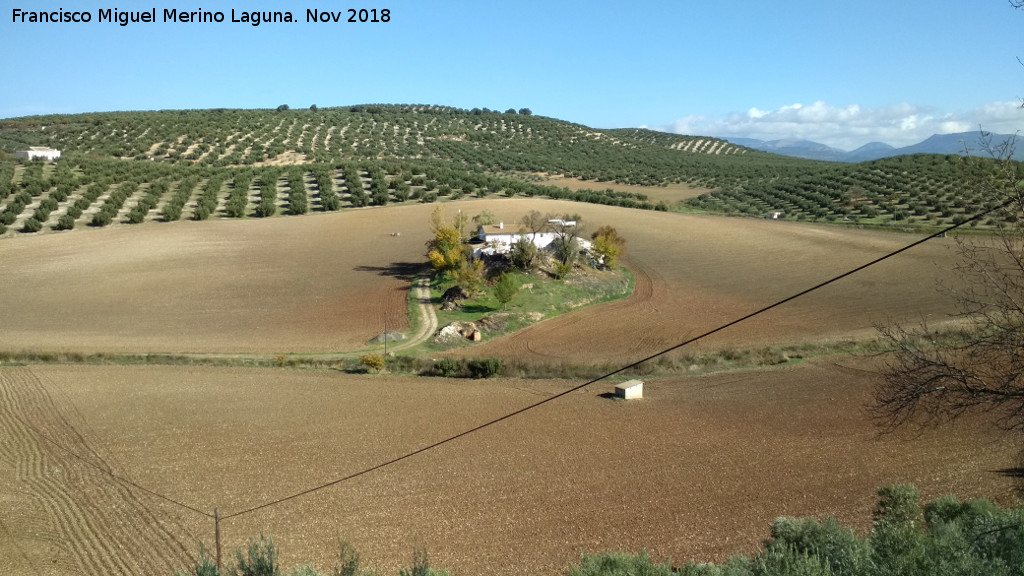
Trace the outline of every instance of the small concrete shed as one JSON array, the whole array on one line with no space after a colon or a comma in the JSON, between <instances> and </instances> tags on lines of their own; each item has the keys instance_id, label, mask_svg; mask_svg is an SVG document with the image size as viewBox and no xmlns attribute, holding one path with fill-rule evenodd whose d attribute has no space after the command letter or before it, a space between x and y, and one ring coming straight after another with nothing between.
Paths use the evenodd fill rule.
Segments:
<instances>
[{"instance_id":1,"label":"small concrete shed","mask_svg":"<svg viewBox=\"0 0 1024 576\"><path fill-rule=\"evenodd\" d=\"M643 397L643 381L639 380L630 380L615 386L615 397L625 399L638 399Z\"/></svg>"}]
</instances>

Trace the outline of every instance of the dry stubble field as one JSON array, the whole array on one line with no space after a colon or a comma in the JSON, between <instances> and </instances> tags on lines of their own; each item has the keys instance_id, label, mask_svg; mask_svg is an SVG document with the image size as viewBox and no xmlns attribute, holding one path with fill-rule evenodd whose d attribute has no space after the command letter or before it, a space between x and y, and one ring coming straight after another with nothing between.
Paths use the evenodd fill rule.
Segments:
<instances>
[{"instance_id":1,"label":"dry stubble field","mask_svg":"<svg viewBox=\"0 0 1024 576\"><path fill-rule=\"evenodd\" d=\"M223 522L226 547L233 550L264 530L282 545L286 565L312 560L326 568L338 537L348 538L386 572L409 560L414 545L425 545L435 562L460 574L557 573L584 551L649 549L658 558L713 560L754 550L776 515L831 515L865 529L878 485L914 481L930 497L949 492L1013 501L1014 481L1001 471L1017 466L1014 443L970 423L917 436L879 436L862 409L876 377L864 360L846 358L781 368L655 380L640 403L619 403L600 397L608 385L584 390L472 436L351 482ZM169 574L185 564L200 542L212 547L213 520L112 480L99 467L204 512L228 515L349 474L563 390L576 382L503 380L482 382L277 370L143 366L0 366L0 501L0 560L14 574ZM388 324L402 326L409 275L422 257L430 206L405 206L298 218L120 227L0 241L0 350L232 353L353 351ZM625 361L645 355L884 253L911 239L905 235L751 220L695 217L524 199L463 202L451 207L474 214L486 207L507 222L530 210L579 212L592 225L613 224L630 240L628 263L637 278L637 293L626 300L574 312L467 352L552 362ZM947 306L933 282L950 258L947 246L936 242L716 338L704 347L737 347L863 335L887 316L941 315Z\"/></svg>"}]
</instances>

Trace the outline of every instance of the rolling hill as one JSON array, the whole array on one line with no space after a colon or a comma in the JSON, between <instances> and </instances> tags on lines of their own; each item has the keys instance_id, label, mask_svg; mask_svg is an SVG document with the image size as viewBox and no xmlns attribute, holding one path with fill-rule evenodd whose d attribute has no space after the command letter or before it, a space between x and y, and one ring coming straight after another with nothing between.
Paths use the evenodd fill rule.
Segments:
<instances>
[{"instance_id":1,"label":"rolling hill","mask_svg":"<svg viewBox=\"0 0 1024 576\"><path fill-rule=\"evenodd\" d=\"M849 165L811 161L762 152L717 139L676 135L641 129L598 130L565 121L524 113L418 105L361 105L304 110L195 110L36 116L0 121L0 149L8 153L30 146L50 146L64 152L57 164L18 163L10 156L0 157L0 235L68 230L80 227L190 219L263 217L472 196L538 196L636 208L738 214L873 225L942 225L969 218L971 208L991 203L981 192L963 188L965 177L994 169L996 164L950 155L914 155ZM656 201L652 193L662 186L687 186L696 198ZM551 175L583 183L574 189L552 186ZM996 226L1001 220L992 218L980 225Z\"/></svg>"}]
</instances>

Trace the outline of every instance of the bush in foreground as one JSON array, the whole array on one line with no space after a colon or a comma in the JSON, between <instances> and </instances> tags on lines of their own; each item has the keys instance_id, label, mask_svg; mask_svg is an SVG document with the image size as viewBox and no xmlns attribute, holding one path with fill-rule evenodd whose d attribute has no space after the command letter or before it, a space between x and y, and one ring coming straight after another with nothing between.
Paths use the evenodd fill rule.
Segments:
<instances>
[{"instance_id":1,"label":"bush in foreground","mask_svg":"<svg viewBox=\"0 0 1024 576\"><path fill-rule=\"evenodd\" d=\"M277 576L376 576L378 572L361 568L359 552L347 541L340 541L336 566L329 572L320 572L312 564L295 567L289 572L282 572L278 562L279 552L272 539L261 536L258 540L250 543L245 555L240 551L234 552L235 562L222 572L218 570L215 562L202 551L199 558L190 570L176 572L176 576ZM422 548L415 548L411 567L400 569L397 576L448 576L448 571L431 568L426 550Z\"/></svg>"},{"instance_id":2,"label":"bush in foreground","mask_svg":"<svg viewBox=\"0 0 1024 576\"><path fill-rule=\"evenodd\" d=\"M367 354L360 357L360 361L368 370L372 370L379 373L383 370L386 364L386 360L384 356L377 354Z\"/></svg>"},{"instance_id":3,"label":"bush in foreground","mask_svg":"<svg viewBox=\"0 0 1024 576\"><path fill-rule=\"evenodd\" d=\"M499 358L482 358L478 359L471 359L465 364L470 377L479 379L486 378L498 375L503 367L503 361Z\"/></svg>"},{"instance_id":4,"label":"bush in foreground","mask_svg":"<svg viewBox=\"0 0 1024 576\"><path fill-rule=\"evenodd\" d=\"M438 375L445 377L454 377L459 375L463 369L463 363L454 358L442 358L442 359L435 361L433 368Z\"/></svg>"}]
</instances>

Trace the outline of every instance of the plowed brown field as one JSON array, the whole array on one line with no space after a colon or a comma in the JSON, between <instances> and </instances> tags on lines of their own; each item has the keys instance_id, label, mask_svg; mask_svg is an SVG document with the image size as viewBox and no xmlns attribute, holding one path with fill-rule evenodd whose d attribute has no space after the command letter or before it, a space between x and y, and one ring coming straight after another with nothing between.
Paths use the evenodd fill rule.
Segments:
<instances>
[{"instance_id":1,"label":"plowed brown field","mask_svg":"<svg viewBox=\"0 0 1024 576\"><path fill-rule=\"evenodd\" d=\"M356 350L384 329L407 329L405 294L412 274L423 264L431 205L411 205L313 216L240 221L182 222L11 238L0 242L0 350L235 353L331 352ZM460 201L447 209L475 214L487 208L504 222L514 222L527 211L580 213L590 226L614 225L629 242L626 260L637 277L637 294L625 301L584 309L476 348L467 353L586 364L594 358L615 362L637 359L789 295L912 241L915 236L761 220L691 216L531 199ZM935 290L935 279L951 262L950 240L935 241L716 337L704 347L743 346L871 334L872 324L890 318L944 317L949 303Z\"/></svg>"},{"instance_id":2,"label":"plowed brown field","mask_svg":"<svg viewBox=\"0 0 1024 576\"><path fill-rule=\"evenodd\" d=\"M408 562L414 545L426 546L434 563L456 574L558 574L583 552L649 550L658 560L721 560L736 552L753 553L779 515L829 516L866 529L879 485L913 481L928 498L951 492L963 497L988 496L1006 504L1016 498L1012 480L1002 471L1015 466L1016 441L971 421L920 435L880 436L860 410L874 381L865 361L843 359L782 368L648 382L643 401L620 402L600 397L611 385L600 384L364 477L221 522L225 550L235 550L264 531L280 545L285 567L312 561L327 570L339 536L352 540L367 561L390 573ZM459 381L296 371L225 368L45 366L0 368L0 496L4 513L0 562L6 574L111 574L168 575L185 565L200 543L213 549L213 520L111 479L104 470L199 510L227 516L367 468L565 389L570 383L555 381Z\"/></svg>"},{"instance_id":3,"label":"plowed brown field","mask_svg":"<svg viewBox=\"0 0 1024 576\"><path fill-rule=\"evenodd\" d=\"M332 488L223 521L225 548L233 551L265 531L282 546L286 566L311 560L327 568L338 537L347 538L384 571L393 572L419 543L455 574L556 574L585 551L649 549L658 558L720 560L735 552L753 552L776 515L832 515L865 529L880 484L914 481L929 498L948 492L1009 502L1016 496L1012 479L1000 471L1016 467L1016 444L974 421L917 436L878 436L861 411L875 378L860 359L842 359L781 368L652 381L642 402L618 403L600 397L609 385L582 391L423 455ZM0 564L8 574L169 574L186 564L200 542L212 549L214 508L225 516L337 479L497 417L577 383L554 381L458 381L279 370L142 366L0 366ZM0 351L226 353L343 352L357 350L384 328L406 330L406 290L423 263L431 205L411 205L316 216L114 227L0 240ZM574 312L456 353L496 356L536 362L608 363L634 361L912 242L914 236L755 220L688 216L530 199L464 201L447 208L475 214L487 208L508 224L532 209L580 214L590 226L614 225L629 241L626 263L636 276L636 292L627 299ZM934 286L953 258L949 240L936 241L700 343L690 351L871 336L873 323L892 318L944 317L950 305ZM116 478L127 479L178 502L164 500Z\"/></svg>"}]
</instances>

